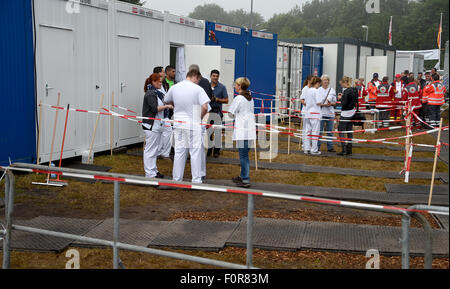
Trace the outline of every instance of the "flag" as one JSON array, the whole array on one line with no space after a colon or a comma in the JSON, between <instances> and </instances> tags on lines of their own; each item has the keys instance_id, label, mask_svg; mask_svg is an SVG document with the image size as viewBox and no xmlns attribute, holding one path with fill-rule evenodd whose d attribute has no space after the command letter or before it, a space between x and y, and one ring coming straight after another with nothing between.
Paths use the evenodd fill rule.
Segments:
<instances>
[{"instance_id":1,"label":"flag","mask_svg":"<svg viewBox=\"0 0 450 289\"><path fill-rule=\"evenodd\" d=\"M441 15L441 20L439 28L437 41L438 45L438 48L441 49L441 41L442 25L442 13Z\"/></svg>"},{"instance_id":2,"label":"flag","mask_svg":"<svg viewBox=\"0 0 450 289\"><path fill-rule=\"evenodd\" d=\"M438 62L435 67L435 68L439 70L440 68L440 64L441 48L441 41L442 25L442 12L441 15L439 28L437 40L438 47L439 53L439 58Z\"/></svg>"},{"instance_id":3,"label":"flag","mask_svg":"<svg viewBox=\"0 0 450 289\"><path fill-rule=\"evenodd\" d=\"M391 15L389 30L389 45L392 46L392 21L393 17Z\"/></svg>"}]
</instances>

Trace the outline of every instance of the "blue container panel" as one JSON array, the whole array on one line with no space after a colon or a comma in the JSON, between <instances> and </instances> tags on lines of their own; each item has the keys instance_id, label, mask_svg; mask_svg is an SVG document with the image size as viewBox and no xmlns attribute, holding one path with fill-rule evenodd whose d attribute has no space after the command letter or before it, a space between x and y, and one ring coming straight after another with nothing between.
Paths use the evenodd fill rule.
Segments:
<instances>
[{"instance_id":1,"label":"blue container panel","mask_svg":"<svg viewBox=\"0 0 450 289\"><path fill-rule=\"evenodd\" d=\"M246 42L247 36L245 30L240 28L241 33L240 35L218 31L215 30L216 23L206 22L206 26L205 33L206 33L205 38L206 45L215 46L221 46L222 48L235 49L235 77L246 77L246 67L245 63L246 59ZM215 33L215 39L209 36L211 31Z\"/></svg>"},{"instance_id":2,"label":"blue container panel","mask_svg":"<svg viewBox=\"0 0 450 289\"><path fill-rule=\"evenodd\" d=\"M0 82L2 89L2 94L0 97L0 114L2 117L2 127L0 137L0 165L7 165L10 158L12 162L34 162L36 158L35 109L35 90L34 71L33 38L32 8L30 0L15 0L13 1L2 1L2 9L0 9L0 48Z\"/></svg>"},{"instance_id":3,"label":"blue container panel","mask_svg":"<svg viewBox=\"0 0 450 289\"><path fill-rule=\"evenodd\" d=\"M235 50L235 78L244 77L248 77L251 82L251 89L255 98L266 99L273 99L273 96L261 95L259 93L274 95L276 91L276 68L277 46L277 36L274 34L274 40L252 37L252 31L237 27L241 35L219 31L216 31L216 23L206 22L205 39L205 45L216 45ZM263 105L261 100L255 99L255 113L261 113L259 108ZM270 108L270 100L264 102L264 108ZM264 111L268 113L269 109Z\"/></svg>"},{"instance_id":4,"label":"blue container panel","mask_svg":"<svg viewBox=\"0 0 450 289\"><path fill-rule=\"evenodd\" d=\"M255 98L255 113L270 113L271 99L273 99L276 92L276 78L277 44L277 38L275 34L272 40L253 37L249 37L249 44L247 58L247 76L251 82L251 90L255 92L253 95ZM257 99L264 99L264 106L263 101ZM262 107L266 108L263 110L260 108ZM272 104L275 108L275 103Z\"/></svg>"},{"instance_id":5,"label":"blue container panel","mask_svg":"<svg viewBox=\"0 0 450 289\"><path fill-rule=\"evenodd\" d=\"M323 48L305 46L303 47L302 80L302 87L308 75L313 75L322 76L323 72Z\"/></svg>"}]
</instances>

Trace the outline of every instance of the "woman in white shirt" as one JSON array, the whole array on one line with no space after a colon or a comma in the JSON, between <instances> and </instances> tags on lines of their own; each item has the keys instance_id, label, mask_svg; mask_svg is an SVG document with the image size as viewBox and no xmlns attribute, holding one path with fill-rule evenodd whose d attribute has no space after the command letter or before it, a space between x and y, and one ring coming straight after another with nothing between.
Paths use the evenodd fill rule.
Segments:
<instances>
[{"instance_id":1,"label":"woman in white shirt","mask_svg":"<svg viewBox=\"0 0 450 289\"><path fill-rule=\"evenodd\" d=\"M322 99L318 89L323 81L320 78L315 76L311 81L311 88L307 92L305 96L305 104L304 111L305 109L304 128L304 135L306 136L303 140L304 146L304 150L305 154L319 155L321 154L318 147L318 141L320 133L320 121L322 117L322 113L321 109Z\"/></svg>"},{"instance_id":2,"label":"woman in white shirt","mask_svg":"<svg viewBox=\"0 0 450 289\"><path fill-rule=\"evenodd\" d=\"M326 131L327 136L331 137L334 135L330 132L334 129L335 110L334 108L337 102L337 98L335 90L329 86L330 79L328 75L323 75L321 79L322 79L322 85L319 89L319 93L321 94L322 101L321 106L322 114L322 118L321 122L320 129L321 134ZM335 152L333 146L333 142L327 142L327 148L329 152ZM319 141L318 144L319 152L321 147L321 141Z\"/></svg>"},{"instance_id":3,"label":"woman in white shirt","mask_svg":"<svg viewBox=\"0 0 450 289\"><path fill-rule=\"evenodd\" d=\"M254 101L249 91L250 81L246 78L238 78L235 82L235 91L240 94L235 97L229 109L229 115L234 121L233 141L236 141L239 153L241 169L241 173L240 176L233 179L237 186L246 188L250 187L250 171L249 150L251 146L250 142L256 140L256 125L254 111Z\"/></svg>"}]
</instances>

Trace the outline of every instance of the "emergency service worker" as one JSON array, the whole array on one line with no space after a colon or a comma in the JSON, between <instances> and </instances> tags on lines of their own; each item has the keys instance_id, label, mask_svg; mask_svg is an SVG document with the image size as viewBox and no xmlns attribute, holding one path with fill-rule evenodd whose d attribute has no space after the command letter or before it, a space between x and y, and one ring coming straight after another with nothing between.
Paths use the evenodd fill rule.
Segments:
<instances>
[{"instance_id":1,"label":"emergency service worker","mask_svg":"<svg viewBox=\"0 0 450 289\"><path fill-rule=\"evenodd\" d=\"M391 107L392 103L392 99L390 96L390 91L391 87L389 83L388 84L389 78L387 77L383 77L382 82L377 88L376 107L379 111L380 109L379 115L379 119L384 121L383 122L383 126L385 127L389 127L389 121L390 112L389 108ZM379 123L379 126L381 126L381 123Z\"/></svg>"},{"instance_id":2,"label":"emergency service worker","mask_svg":"<svg viewBox=\"0 0 450 289\"><path fill-rule=\"evenodd\" d=\"M402 115L402 108L405 104L407 97L406 93L404 89L406 84L401 80L401 76L402 75L398 74L395 77L395 81L391 84L390 95L391 99L393 99L393 103L395 110L394 108L391 112L391 119L398 120L396 119L401 119Z\"/></svg>"},{"instance_id":3,"label":"emergency service worker","mask_svg":"<svg viewBox=\"0 0 450 289\"><path fill-rule=\"evenodd\" d=\"M374 105L376 102L377 96L377 92L378 88L381 84L380 80L379 82L379 77L378 73L374 73L373 78L369 83L368 86L368 91L369 95L368 102L370 104L370 108L375 108Z\"/></svg>"},{"instance_id":4,"label":"emergency service worker","mask_svg":"<svg viewBox=\"0 0 450 289\"><path fill-rule=\"evenodd\" d=\"M426 93L428 101L429 124L434 127L438 127L440 122L441 115L440 110L441 105L445 104L445 97L446 89L444 85L440 82L440 78L439 74L435 74L431 77L433 78L433 82L425 88Z\"/></svg>"},{"instance_id":5,"label":"emergency service worker","mask_svg":"<svg viewBox=\"0 0 450 289\"><path fill-rule=\"evenodd\" d=\"M419 116L420 112L420 110L422 107L422 91L419 84L415 81L414 76L410 76L409 79L409 83L405 86L405 90L407 94L407 102L411 104L413 108L413 112L417 115ZM411 124L415 127L416 127L420 128L420 123L417 119L416 117L412 117L413 123Z\"/></svg>"}]
</instances>

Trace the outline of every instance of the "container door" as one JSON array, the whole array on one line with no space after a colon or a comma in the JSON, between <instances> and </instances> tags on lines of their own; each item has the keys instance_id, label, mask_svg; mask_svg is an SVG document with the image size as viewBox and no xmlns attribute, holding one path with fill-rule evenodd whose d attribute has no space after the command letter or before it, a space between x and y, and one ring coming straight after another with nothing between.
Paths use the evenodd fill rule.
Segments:
<instances>
[{"instance_id":1,"label":"container door","mask_svg":"<svg viewBox=\"0 0 450 289\"><path fill-rule=\"evenodd\" d=\"M74 81L75 77L74 60L74 38L72 30L45 26L41 26L39 30L40 34L41 56L41 75L43 91L41 93L43 103L47 104L56 105L58 93L61 93L61 99L60 106L65 107L74 99ZM42 161L48 161L50 155L52 139L56 110L48 108L44 108L43 112L42 129L41 140L42 150ZM58 115L56 132L52 160L60 159L60 155L65 121L66 111L59 111ZM69 115L64 149L65 155L75 148L76 131L75 114L70 112Z\"/></svg>"},{"instance_id":2,"label":"container door","mask_svg":"<svg viewBox=\"0 0 450 289\"><path fill-rule=\"evenodd\" d=\"M373 74L377 72L380 76L380 80L383 76L386 76L388 72L388 60L387 56L369 56L371 57L367 57L366 64L366 77L365 77L369 82L372 78L373 80Z\"/></svg>"},{"instance_id":3,"label":"container door","mask_svg":"<svg viewBox=\"0 0 450 289\"><path fill-rule=\"evenodd\" d=\"M119 63L119 96L118 105L136 112L141 116L142 105L144 93L143 81L141 81L141 75L140 71L141 63L141 50L139 38L122 36L118 36ZM142 130L140 125L136 122L131 120L119 119L119 140L122 141L129 139L135 138L140 135Z\"/></svg>"}]
</instances>

